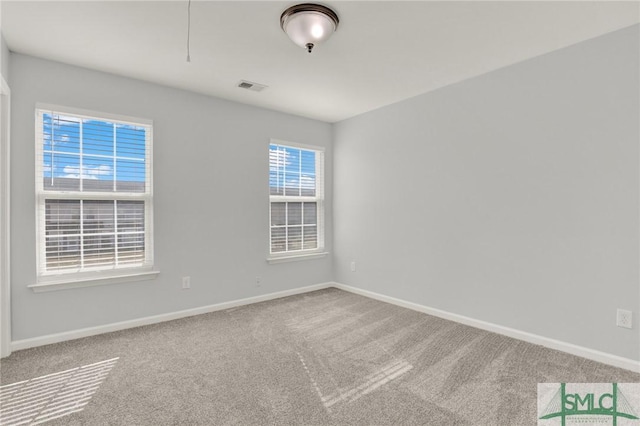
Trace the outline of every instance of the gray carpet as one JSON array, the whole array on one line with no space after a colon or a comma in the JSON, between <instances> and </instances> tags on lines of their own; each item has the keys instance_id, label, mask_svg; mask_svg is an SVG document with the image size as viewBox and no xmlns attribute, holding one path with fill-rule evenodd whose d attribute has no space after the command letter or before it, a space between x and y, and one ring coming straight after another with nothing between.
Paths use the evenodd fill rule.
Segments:
<instances>
[{"instance_id":1,"label":"gray carpet","mask_svg":"<svg viewBox=\"0 0 640 426\"><path fill-rule=\"evenodd\" d=\"M5 385L64 371L66 387L72 382L85 387L85 401L75 405L78 412L47 422L51 425L349 425L372 424L471 425L536 425L537 382L640 382L640 375L338 290L328 289L257 304L18 352L2 360L0 384ZM62 381L59 374L45 379Z\"/></svg>"}]
</instances>

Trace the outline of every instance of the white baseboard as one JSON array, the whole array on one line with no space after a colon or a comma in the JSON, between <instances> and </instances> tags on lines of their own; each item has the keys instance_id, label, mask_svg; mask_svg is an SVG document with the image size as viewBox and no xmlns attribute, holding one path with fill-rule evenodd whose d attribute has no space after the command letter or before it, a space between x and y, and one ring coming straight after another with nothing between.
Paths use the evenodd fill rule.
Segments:
<instances>
[{"instance_id":1,"label":"white baseboard","mask_svg":"<svg viewBox=\"0 0 640 426\"><path fill-rule=\"evenodd\" d=\"M640 373L640 362L630 359L595 350L565 342L491 323L456 314L388 296L338 283L331 283L333 287L367 297L438 317L510 337L520 340L560 351L609 365Z\"/></svg>"},{"instance_id":2,"label":"white baseboard","mask_svg":"<svg viewBox=\"0 0 640 426\"><path fill-rule=\"evenodd\" d=\"M11 350L15 351L50 344L111 332L168 321L227 309L332 287L420 312L528 342L564 352L609 365L640 373L640 362L599 351L487 322L388 296L335 282L328 282L319 284L211 305L110 324L15 341L11 342Z\"/></svg>"},{"instance_id":3,"label":"white baseboard","mask_svg":"<svg viewBox=\"0 0 640 426\"><path fill-rule=\"evenodd\" d=\"M322 283L314 285L257 296L190 309L131 320L109 324L42 336L28 339L13 341L11 344L11 350L15 351L45 345L92 336L136 327L168 321L227 309L231 308L275 299L318 290L334 286L333 283Z\"/></svg>"}]
</instances>

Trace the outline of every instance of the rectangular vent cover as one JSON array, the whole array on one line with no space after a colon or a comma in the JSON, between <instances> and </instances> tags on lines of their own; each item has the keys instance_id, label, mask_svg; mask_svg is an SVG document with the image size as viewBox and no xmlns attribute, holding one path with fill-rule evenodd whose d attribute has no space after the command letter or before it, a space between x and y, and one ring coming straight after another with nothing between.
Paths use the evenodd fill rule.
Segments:
<instances>
[{"instance_id":1,"label":"rectangular vent cover","mask_svg":"<svg viewBox=\"0 0 640 426\"><path fill-rule=\"evenodd\" d=\"M244 80L241 80L237 85L237 87L257 92L259 92L263 90L268 87L268 86L261 84L248 81Z\"/></svg>"}]
</instances>

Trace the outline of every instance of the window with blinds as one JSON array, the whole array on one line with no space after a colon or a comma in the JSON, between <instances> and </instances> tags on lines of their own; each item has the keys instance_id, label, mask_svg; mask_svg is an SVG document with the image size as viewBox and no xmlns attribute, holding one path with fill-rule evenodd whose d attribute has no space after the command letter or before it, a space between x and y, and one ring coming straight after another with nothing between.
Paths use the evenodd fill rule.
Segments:
<instances>
[{"instance_id":1,"label":"window with blinds","mask_svg":"<svg viewBox=\"0 0 640 426\"><path fill-rule=\"evenodd\" d=\"M283 256L323 251L324 245L324 150L321 148L279 143L272 141L269 147L270 230L270 251L272 256Z\"/></svg>"},{"instance_id":2,"label":"window with blinds","mask_svg":"<svg viewBox=\"0 0 640 426\"><path fill-rule=\"evenodd\" d=\"M153 263L152 232L152 186L151 171L152 122L145 120L125 118L58 107L39 107L36 111L36 184L38 231L38 276L45 278L50 275L86 273L131 268L151 268Z\"/></svg>"}]
</instances>

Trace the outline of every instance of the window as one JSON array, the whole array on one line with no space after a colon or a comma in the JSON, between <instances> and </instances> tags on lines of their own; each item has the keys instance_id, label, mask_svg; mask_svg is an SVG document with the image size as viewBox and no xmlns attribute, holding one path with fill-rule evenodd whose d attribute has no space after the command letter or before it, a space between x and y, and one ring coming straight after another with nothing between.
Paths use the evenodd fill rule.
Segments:
<instances>
[{"instance_id":1,"label":"window","mask_svg":"<svg viewBox=\"0 0 640 426\"><path fill-rule=\"evenodd\" d=\"M269 149L270 226L270 251L272 259L317 253L321 253L324 248L324 149L290 144L285 145L275 141L271 141Z\"/></svg>"},{"instance_id":2,"label":"window","mask_svg":"<svg viewBox=\"0 0 640 426\"><path fill-rule=\"evenodd\" d=\"M38 283L62 280L116 276L151 269L153 262L152 229L152 170L151 165L152 123L147 120L131 119L58 107L39 107L36 111L36 166Z\"/></svg>"}]
</instances>

